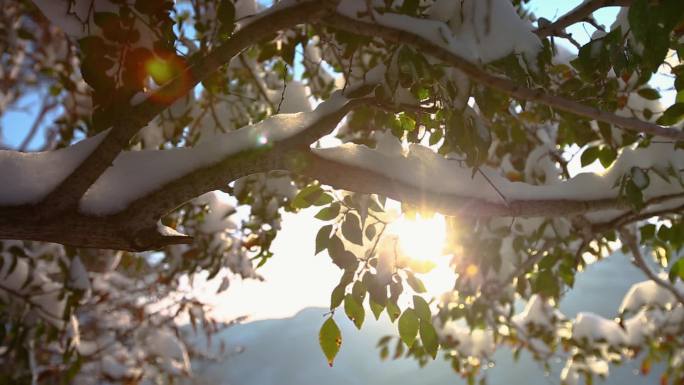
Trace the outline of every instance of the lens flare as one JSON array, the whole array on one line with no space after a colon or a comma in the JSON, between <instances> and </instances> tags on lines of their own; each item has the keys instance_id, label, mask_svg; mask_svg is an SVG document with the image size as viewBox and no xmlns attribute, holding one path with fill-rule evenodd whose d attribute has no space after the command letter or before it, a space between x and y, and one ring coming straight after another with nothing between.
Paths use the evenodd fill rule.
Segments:
<instances>
[{"instance_id":1,"label":"lens flare","mask_svg":"<svg viewBox=\"0 0 684 385\"><path fill-rule=\"evenodd\" d=\"M152 56L145 61L142 67L144 71L145 76L151 78L154 83L161 87L157 91L152 94L153 101L164 104L169 104L188 92L192 84L189 71L187 71L187 64L184 59L174 54L158 54Z\"/></svg>"}]
</instances>

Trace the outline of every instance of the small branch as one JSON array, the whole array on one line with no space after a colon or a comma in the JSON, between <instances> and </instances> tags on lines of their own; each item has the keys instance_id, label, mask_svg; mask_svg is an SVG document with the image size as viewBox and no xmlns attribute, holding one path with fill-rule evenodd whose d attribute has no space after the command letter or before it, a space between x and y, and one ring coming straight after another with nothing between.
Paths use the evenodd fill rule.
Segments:
<instances>
[{"instance_id":1,"label":"small branch","mask_svg":"<svg viewBox=\"0 0 684 385\"><path fill-rule=\"evenodd\" d=\"M650 279L660 286L671 292L677 300L684 306L684 294L677 289L674 285L658 276L655 272L653 272L647 264L642 254L636 238L634 235L624 228L620 228L620 239L630 250L634 258L634 264Z\"/></svg>"},{"instance_id":2,"label":"small branch","mask_svg":"<svg viewBox=\"0 0 684 385\"><path fill-rule=\"evenodd\" d=\"M271 109L271 111L275 111L275 106L269 97L265 89L264 85L261 81L256 75L253 71L251 65L247 61L242 53L239 58L243 66L247 71L249 75L256 87L259 93L267 104L268 104Z\"/></svg>"},{"instance_id":3,"label":"small branch","mask_svg":"<svg viewBox=\"0 0 684 385\"><path fill-rule=\"evenodd\" d=\"M48 112L53 109L57 105L54 103L48 103L46 100L42 105L41 109L35 119L27 135L19 146L18 151L25 151L37 132L40 125L43 121Z\"/></svg>"},{"instance_id":4,"label":"small branch","mask_svg":"<svg viewBox=\"0 0 684 385\"><path fill-rule=\"evenodd\" d=\"M566 35L565 29L571 25L579 22L591 20L592 13L601 8L612 6L630 6L634 0L594 0L585 2L575 8L559 18L554 22L545 25L541 25L538 29L533 32L541 38L544 38L553 35L563 37Z\"/></svg>"}]
</instances>

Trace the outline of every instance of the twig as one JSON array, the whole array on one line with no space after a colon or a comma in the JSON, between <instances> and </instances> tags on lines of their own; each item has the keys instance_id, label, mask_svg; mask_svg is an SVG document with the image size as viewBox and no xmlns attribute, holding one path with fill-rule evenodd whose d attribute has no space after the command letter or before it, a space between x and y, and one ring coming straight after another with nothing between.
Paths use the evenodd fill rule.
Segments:
<instances>
[{"instance_id":1,"label":"twig","mask_svg":"<svg viewBox=\"0 0 684 385\"><path fill-rule=\"evenodd\" d=\"M620 228L620 239L630 250L634 258L634 264L650 279L660 286L671 292L678 301L684 306L684 294L677 289L676 287L666 280L657 275L647 264L640 249L635 236L624 228Z\"/></svg>"}]
</instances>

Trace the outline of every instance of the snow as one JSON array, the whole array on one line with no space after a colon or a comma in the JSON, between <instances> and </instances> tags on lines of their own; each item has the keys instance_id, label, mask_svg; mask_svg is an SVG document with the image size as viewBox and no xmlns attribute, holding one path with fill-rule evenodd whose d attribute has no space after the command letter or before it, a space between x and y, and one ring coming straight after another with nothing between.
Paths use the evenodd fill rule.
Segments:
<instances>
[{"instance_id":1,"label":"snow","mask_svg":"<svg viewBox=\"0 0 684 385\"><path fill-rule=\"evenodd\" d=\"M72 288L81 290L86 291L90 289L90 283L88 273L85 268L79 256L77 254L72 260L70 265L69 276L70 281L69 286Z\"/></svg>"},{"instance_id":2,"label":"snow","mask_svg":"<svg viewBox=\"0 0 684 385\"><path fill-rule=\"evenodd\" d=\"M298 81L292 81L287 84L283 93L282 87L280 90L269 90L269 98L276 106L280 106L279 113L286 113L309 112L312 110L309 98L310 92L308 87Z\"/></svg>"},{"instance_id":3,"label":"snow","mask_svg":"<svg viewBox=\"0 0 684 385\"><path fill-rule=\"evenodd\" d=\"M477 329L472 331L466 327L457 325L455 322L448 322L442 328L438 327L437 330L440 339L448 339L459 342L455 348L462 356L469 357L490 357L494 352L496 348L493 332L490 330Z\"/></svg>"},{"instance_id":4,"label":"snow","mask_svg":"<svg viewBox=\"0 0 684 385\"><path fill-rule=\"evenodd\" d=\"M200 168L216 163L228 156L286 139L297 134L321 118L341 108L348 101L341 92L337 92L311 112L302 112L294 114L278 114L254 125L230 132L216 135L209 141L203 142L192 148L177 148L166 150L148 150L123 152L86 193L79 206L83 212L101 215L111 214L124 209L134 200L160 188L166 183Z\"/></svg>"},{"instance_id":5,"label":"snow","mask_svg":"<svg viewBox=\"0 0 684 385\"><path fill-rule=\"evenodd\" d=\"M465 197L470 197L502 204L502 199L491 184L479 173L473 174L473 170L456 161L444 158L425 146L411 144L408 150L401 153L382 150L388 146L382 145L381 151L361 145L347 143L338 147L319 149L313 149L317 154L333 161L361 168L427 191ZM494 169L484 166L480 168L509 202L513 200L574 200L581 201L616 198L620 190L614 186L625 174L631 173L634 166L643 170L654 168L662 170L672 167L676 170L684 168L684 150L675 150L673 144L658 143L645 148L632 147L623 149L614 164L603 173L581 173L568 180L562 181L550 180L548 185L534 185L518 182L512 182L502 176ZM650 179L650 185L643 191L645 200L657 196L681 193L681 187L675 183L669 183L654 175ZM552 170L546 169L546 175L551 175Z\"/></svg>"},{"instance_id":6,"label":"snow","mask_svg":"<svg viewBox=\"0 0 684 385\"><path fill-rule=\"evenodd\" d=\"M48 279L45 274L31 267L25 258L12 256L5 252L0 255L3 264L0 270L0 301L7 303L13 301L23 302L26 298L32 307L31 311L37 312L42 318L56 327L61 328L64 324L62 317L67 302L61 295L61 285Z\"/></svg>"},{"instance_id":7,"label":"snow","mask_svg":"<svg viewBox=\"0 0 684 385\"><path fill-rule=\"evenodd\" d=\"M529 299L522 313L513 316L512 321L521 326L535 325L539 327L543 327L548 329L552 329L557 321L564 318L562 314L556 309L552 307L549 301L535 294Z\"/></svg>"},{"instance_id":8,"label":"snow","mask_svg":"<svg viewBox=\"0 0 684 385\"><path fill-rule=\"evenodd\" d=\"M619 309L620 314L621 313L637 311L644 306L648 305L664 307L667 304L671 304L675 302L674 295L666 289L660 286L655 281L647 280L633 285L624 297Z\"/></svg>"},{"instance_id":9,"label":"snow","mask_svg":"<svg viewBox=\"0 0 684 385\"><path fill-rule=\"evenodd\" d=\"M218 191L212 191L201 196L195 199L195 203L199 205L207 205L209 209L205 215L203 221L200 226L201 231L208 234L226 230L236 230L238 226L233 219L230 218L230 215L235 212L235 208L230 201L230 195L224 192Z\"/></svg>"},{"instance_id":10,"label":"snow","mask_svg":"<svg viewBox=\"0 0 684 385\"><path fill-rule=\"evenodd\" d=\"M139 374L139 370L127 366L121 363L114 357L109 355L103 357L101 364L103 373L114 379L121 379L135 377Z\"/></svg>"},{"instance_id":11,"label":"snow","mask_svg":"<svg viewBox=\"0 0 684 385\"><path fill-rule=\"evenodd\" d=\"M595 314L587 312L580 312L577 315L572 328L572 335L574 339L586 339L591 342L600 342L604 341L612 345L621 345L625 343L626 338L625 333L616 322L604 318Z\"/></svg>"},{"instance_id":12,"label":"snow","mask_svg":"<svg viewBox=\"0 0 684 385\"><path fill-rule=\"evenodd\" d=\"M6 150L0 150L0 174L5 182L0 189L0 205L9 206L36 203L42 199L73 171L99 144L108 132L106 131L93 137L81 141L69 147L52 151L29 153L24 153Z\"/></svg>"},{"instance_id":13,"label":"snow","mask_svg":"<svg viewBox=\"0 0 684 385\"><path fill-rule=\"evenodd\" d=\"M190 369L190 362L187 350L182 342L174 335L172 331L167 328L161 329L152 329L146 340L146 345L152 355L156 355L162 366L168 373L176 375L183 373L189 373Z\"/></svg>"},{"instance_id":14,"label":"snow","mask_svg":"<svg viewBox=\"0 0 684 385\"><path fill-rule=\"evenodd\" d=\"M379 24L416 34L474 63L489 63L513 53L523 54L528 63L533 63L542 43L532 32L531 22L520 19L509 0L492 0L488 1L474 0L453 1L449 0L440 0L435 2L428 12L428 16L434 19L420 19L406 15L387 13L382 14L374 13L373 20ZM367 10L367 0L343 0L338 7L338 12L355 19L359 13ZM382 6L382 1L377 0L373 3ZM502 40L500 36L507 36Z\"/></svg>"}]
</instances>

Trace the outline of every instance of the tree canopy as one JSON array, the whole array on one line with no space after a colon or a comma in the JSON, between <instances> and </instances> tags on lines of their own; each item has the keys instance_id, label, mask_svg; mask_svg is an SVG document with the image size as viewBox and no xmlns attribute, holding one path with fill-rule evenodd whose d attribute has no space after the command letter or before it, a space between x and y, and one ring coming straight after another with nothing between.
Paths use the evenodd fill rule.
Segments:
<instances>
[{"instance_id":1,"label":"tree canopy","mask_svg":"<svg viewBox=\"0 0 684 385\"><path fill-rule=\"evenodd\" d=\"M341 275L318 335L323 356L331 366L344 340L337 323L346 318L360 329L368 317L386 314L397 326L397 334L378 341L381 356L412 356L421 364L433 359L449 359L455 372L471 382L486 380L485 369L498 346L511 346L516 357L523 350L547 366L551 359L564 359L561 382L571 385L607 376L611 366L637 359L645 375L653 363L662 362L661 384L684 382L684 222L684 3L680 0L586 0L554 21L535 17L524 0L216 0L5 0L0 18L0 115L20 108L25 100L37 100L28 134L18 145L1 144L0 158L0 314L0 383L160 383L192 375L191 357L220 358L212 351L193 345L189 329L211 335L232 323L212 318L208 306L193 295L194 279L219 280L212 290L227 290L232 276L259 279L258 268L274 256L270 246L281 228L281 214L316 207L321 226L311 251L327 253ZM585 311L570 319L557 308L587 264L598 263L619 250L644 273L644 280L627 291L612 320ZM448 232L444 251L457 275L452 291L436 297L425 292L422 278L433 266L407 257L387 229L397 217L426 217L444 214ZM606 7L620 7L615 19L603 26L592 14ZM582 22L593 34L582 44L567 29Z\"/></svg>"}]
</instances>

